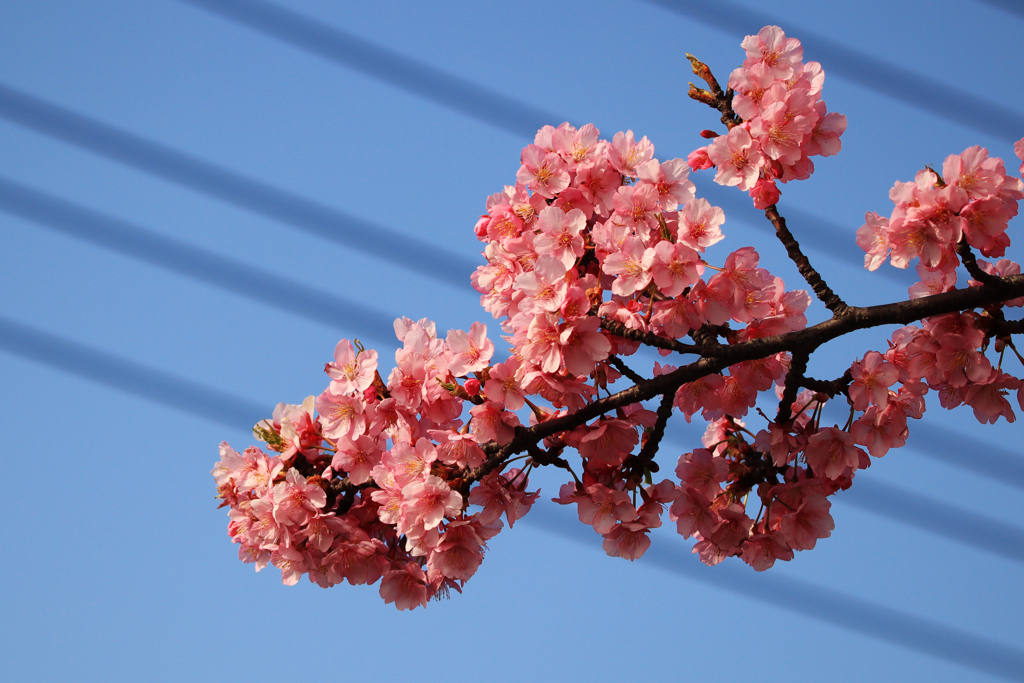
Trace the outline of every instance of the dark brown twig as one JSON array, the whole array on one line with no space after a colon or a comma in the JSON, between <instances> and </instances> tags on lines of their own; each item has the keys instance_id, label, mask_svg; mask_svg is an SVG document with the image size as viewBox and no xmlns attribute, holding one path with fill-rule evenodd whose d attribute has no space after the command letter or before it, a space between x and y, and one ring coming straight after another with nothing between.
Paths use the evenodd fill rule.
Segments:
<instances>
[{"instance_id":1,"label":"dark brown twig","mask_svg":"<svg viewBox=\"0 0 1024 683\"><path fill-rule=\"evenodd\" d=\"M695 354L700 353L701 349L694 345L686 344L651 333L629 328L619 321L605 319L601 321L601 328L615 335L653 347L674 351L681 354L686 353Z\"/></svg>"},{"instance_id":2,"label":"dark brown twig","mask_svg":"<svg viewBox=\"0 0 1024 683\"><path fill-rule=\"evenodd\" d=\"M785 380L783 395L780 402L775 422L781 425L789 421L792 416L792 407L797 395L806 370L810 352L802 350L794 352L790 364Z\"/></svg>"},{"instance_id":3,"label":"dark brown twig","mask_svg":"<svg viewBox=\"0 0 1024 683\"><path fill-rule=\"evenodd\" d=\"M957 245L957 252L964 266L973 279L984 284L988 284L997 286L1001 281L999 277L988 273L981 269L973 252L964 235Z\"/></svg>"},{"instance_id":4,"label":"dark brown twig","mask_svg":"<svg viewBox=\"0 0 1024 683\"><path fill-rule=\"evenodd\" d=\"M635 383L646 381L644 378L630 368L616 355L610 355L608 358L609 363L615 367L621 374Z\"/></svg>"},{"instance_id":5,"label":"dark brown twig","mask_svg":"<svg viewBox=\"0 0 1024 683\"><path fill-rule=\"evenodd\" d=\"M638 455L632 471L639 473L646 469L657 453L661 441L664 436L667 423L672 414L673 407L674 391L663 394L657 413L657 418L654 426L647 436L647 439Z\"/></svg>"},{"instance_id":6,"label":"dark brown twig","mask_svg":"<svg viewBox=\"0 0 1024 683\"><path fill-rule=\"evenodd\" d=\"M829 381L821 380L805 377L801 380L800 386L810 389L816 392L826 394L831 398L841 393L846 393L852 381L852 370L848 368L842 377Z\"/></svg>"},{"instance_id":7,"label":"dark brown twig","mask_svg":"<svg viewBox=\"0 0 1024 683\"><path fill-rule=\"evenodd\" d=\"M778 237L786 249L787 253L805 280L825 306L837 316L845 315L849 307L841 298L832 291L822 277L810 264L809 260L803 253L797 241L788 228L785 220L778 212L777 208L774 204L765 209L765 215L775 228Z\"/></svg>"},{"instance_id":8,"label":"dark brown twig","mask_svg":"<svg viewBox=\"0 0 1024 683\"><path fill-rule=\"evenodd\" d=\"M688 96L721 112L721 121L729 130L743 122L735 113L732 108L733 91L730 89L724 92L708 66L692 55L687 53L693 73L707 83L710 91L700 89L690 82Z\"/></svg>"}]
</instances>

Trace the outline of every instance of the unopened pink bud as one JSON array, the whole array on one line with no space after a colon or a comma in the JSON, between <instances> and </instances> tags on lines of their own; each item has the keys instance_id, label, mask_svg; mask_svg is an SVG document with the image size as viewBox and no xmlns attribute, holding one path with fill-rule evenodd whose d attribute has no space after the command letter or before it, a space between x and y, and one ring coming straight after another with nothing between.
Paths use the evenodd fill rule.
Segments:
<instances>
[{"instance_id":1,"label":"unopened pink bud","mask_svg":"<svg viewBox=\"0 0 1024 683\"><path fill-rule=\"evenodd\" d=\"M713 139L719 136L717 132L706 129L700 132L700 136L706 139Z\"/></svg>"},{"instance_id":2,"label":"unopened pink bud","mask_svg":"<svg viewBox=\"0 0 1024 683\"><path fill-rule=\"evenodd\" d=\"M472 396L476 396L479 392L480 388L480 382L476 379L471 379L466 380L464 387L468 395Z\"/></svg>"}]
</instances>

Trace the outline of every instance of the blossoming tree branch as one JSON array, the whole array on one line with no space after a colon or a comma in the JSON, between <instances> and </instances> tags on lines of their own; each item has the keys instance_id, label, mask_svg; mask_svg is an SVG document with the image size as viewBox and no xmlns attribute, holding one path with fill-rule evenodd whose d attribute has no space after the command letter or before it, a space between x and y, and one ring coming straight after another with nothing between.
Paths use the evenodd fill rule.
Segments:
<instances>
[{"instance_id":1,"label":"blossoming tree branch","mask_svg":"<svg viewBox=\"0 0 1024 683\"><path fill-rule=\"evenodd\" d=\"M305 575L320 586L378 583L384 601L408 610L461 587L478 571L487 541L528 513L540 494L527 481L534 467L559 467L567 478L554 502L575 507L581 523L592 526L609 555L635 560L650 546L649 531L668 519L707 565L735 556L760 571L812 547L834 529L829 497L853 485L856 472L903 443L929 397L947 409L968 405L981 423L1015 419L1009 396L1024 409L1024 382L1003 368L1024 361L1012 342L1024 321L1008 319L1005 310L1024 304L1024 281L1018 264L1002 258L1024 184L983 148L973 147L892 187L890 217L869 213L856 236L868 269L914 266L920 278L906 300L862 308L849 305L810 264L779 210L779 184L808 179L816 157L839 153L846 119L825 107L821 64L804 60L800 42L771 25L741 42L747 56L723 90L707 65L690 56L694 73L707 87L690 86L689 97L716 110L724 130L701 132L711 142L683 159L657 161L652 143L628 131L603 141L594 125L544 127L523 151L515 184L489 197L475 230L487 262L471 276L485 310L498 320L511 350L507 361L492 363L496 346L482 323L440 337L431 321L396 320L400 349L385 382L374 351L342 339L325 369L331 381L322 394L299 405L281 405L253 431L268 446L236 452L223 443L213 472L241 560L262 569L270 562L290 585ZM722 240L723 210L696 196L690 172L714 171L716 182L748 193L830 319L809 327L804 314L813 299L760 266L752 246L713 258L708 250ZM833 379L808 376L808 358L833 338L880 325L903 325ZM670 418L707 420L702 446L679 456L674 479L662 477L655 459ZM644 345L660 353L667 363L642 366L633 355ZM844 407L845 425L827 424L823 407L833 401ZM765 395L778 404L774 415L750 412ZM967 286L956 287L962 267ZM1014 149L1024 160L1024 139Z\"/></svg>"}]
</instances>

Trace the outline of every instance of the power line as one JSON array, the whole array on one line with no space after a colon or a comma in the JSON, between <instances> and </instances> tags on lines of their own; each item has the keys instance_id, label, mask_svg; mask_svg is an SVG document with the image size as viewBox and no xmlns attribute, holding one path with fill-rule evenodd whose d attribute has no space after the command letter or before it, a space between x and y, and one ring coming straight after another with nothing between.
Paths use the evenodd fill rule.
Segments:
<instances>
[{"instance_id":1,"label":"power line","mask_svg":"<svg viewBox=\"0 0 1024 683\"><path fill-rule=\"evenodd\" d=\"M794 27L790 33L799 37L805 49L805 54L822 63L826 71L883 95L958 124L1009 142L1018 140L1024 130L1024 115L1001 104L949 86L856 49L849 48L807 29ZM651 4L738 37L754 33L763 25L779 25L778 19L760 11L725 0L645 0Z\"/></svg>"},{"instance_id":2,"label":"power line","mask_svg":"<svg viewBox=\"0 0 1024 683\"><path fill-rule=\"evenodd\" d=\"M1018 563L1024 563L1024 530L967 509L953 506L874 479L862 474L850 489L837 494L836 502L845 502L872 514L892 519L921 530L953 540L1002 557ZM980 502L988 502L993 499L983 498Z\"/></svg>"},{"instance_id":3,"label":"power line","mask_svg":"<svg viewBox=\"0 0 1024 683\"><path fill-rule=\"evenodd\" d=\"M151 401L234 429L254 424L270 415L270 407L211 388L73 341L69 339L0 316L0 349L21 357Z\"/></svg>"},{"instance_id":4,"label":"power line","mask_svg":"<svg viewBox=\"0 0 1024 683\"><path fill-rule=\"evenodd\" d=\"M531 137L542 124L556 125L565 119L462 78L265 0L180 0L234 22L457 111L504 130ZM876 92L957 123L1014 142L1024 130L1024 116L996 102L987 101L858 50L854 50L806 29L797 29L801 40L809 53L829 71ZM648 0L648 2L739 37L755 32L763 25L780 23L766 14L725 0ZM1008 0L989 0L1000 5L1009 5Z\"/></svg>"},{"instance_id":5,"label":"power line","mask_svg":"<svg viewBox=\"0 0 1024 683\"><path fill-rule=\"evenodd\" d=\"M355 70L488 124L530 139L542 125L558 123L569 118L556 113L543 111L471 82L288 9L262 0L180 0L331 61ZM834 235L853 232L822 219L789 207L786 211L796 222L815 225L823 231L806 231L800 235L801 242L834 258L859 268L863 267L863 256L853 251L835 251ZM742 204L738 194L715 187L707 191L707 197L735 212L741 208L749 209L749 202ZM909 285L915 279L905 272L885 268L879 275ZM770 229L765 221L751 221L758 228Z\"/></svg>"},{"instance_id":6,"label":"power line","mask_svg":"<svg viewBox=\"0 0 1024 683\"><path fill-rule=\"evenodd\" d=\"M187 3L344 66L505 131L532 139L539 128L546 124L556 125L564 120L556 115L363 39L351 33L324 24L281 6L259 0L181 0Z\"/></svg>"},{"instance_id":7,"label":"power line","mask_svg":"<svg viewBox=\"0 0 1024 683\"><path fill-rule=\"evenodd\" d=\"M779 576L760 576L753 578L741 568L725 565L708 570L679 549L680 544L655 543L641 559L681 576L693 579L806 616L968 667L1011 679L1024 669L1024 654L1001 644L804 582ZM269 414L269 410L254 402L195 383L0 316L0 349L28 359L146 399L163 406L234 428L255 423ZM588 534L582 525L565 523L550 506L538 505L523 521L578 541Z\"/></svg>"},{"instance_id":8,"label":"power line","mask_svg":"<svg viewBox=\"0 0 1024 683\"><path fill-rule=\"evenodd\" d=\"M366 221L346 212L326 206L197 158L0 84L0 116L12 122L236 206L271 218L429 277L435 280L464 290L478 262L419 239L397 234L393 229ZM821 230L797 230L798 238L811 249L859 268L863 266L862 257L852 250L835 250L833 235L853 232L835 224L790 207L786 213L798 225L813 225ZM708 197L731 212L749 211L751 207L740 201L738 194L713 185L705 189ZM884 269L880 276L899 282L911 282L902 272ZM765 221L751 220L750 224L761 230L771 230Z\"/></svg>"},{"instance_id":9,"label":"power line","mask_svg":"<svg viewBox=\"0 0 1024 683\"><path fill-rule=\"evenodd\" d=\"M156 233L0 177L0 209L20 217L46 226L61 233L245 297L249 299L336 329L357 330L359 335L386 342L394 338L392 322L394 318L379 311L272 273Z\"/></svg>"},{"instance_id":10,"label":"power line","mask_svg":"<svg viewBox=\"0 0 1024 683\"><path fill-rule=\"evenodd\" d=\"M781 212L785 215L788 225L802 246L859 270L864 269L864 254L855 243L855 230L792 206L786 206ZM738 217L759 232L775 234L773 226L764 218L763 213L754 209L748 197L732 187L726 187L711 183L701 185L701 195L711 203L726 210L726 219ZM903 270L885 266L871 275L908 287L919 280L910 270ZM846 248L837 248L837 239L847 239Z\"/></svg>"},{"instance_id":11,"label":"power line","mask_svg":"<svg viewBox=\"0 0 1024 683\"><path fill-rule=\"evenodd\" d=\"M1020 0L978 0L981 2L1020 18L1024 18L1024 5L1021 4Z\"/></svg>"},{"instance_id":12,"label":"power line","mask_svg":"<svg viewBox=\"0 0 1024 683\"><path fill-rule=\"evenodd\" d=\"M464 290L469 276L479 264L474 260L422 240L316 202L109 125L30 95L0 83L0 116L17 124L83 148L236 206L263 215L385 261L390 262L448 285Z\"/></svg>"}]
</instances>

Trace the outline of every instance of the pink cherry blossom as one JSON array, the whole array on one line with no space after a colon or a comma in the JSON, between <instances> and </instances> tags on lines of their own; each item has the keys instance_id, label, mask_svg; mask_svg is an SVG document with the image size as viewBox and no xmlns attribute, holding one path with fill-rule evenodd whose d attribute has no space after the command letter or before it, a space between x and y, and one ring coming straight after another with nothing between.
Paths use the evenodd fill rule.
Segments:
<instances>
[{"instance_id":1,"label":"pink cherry blossom","mask_svg":"<svg viewBox=\"0 0 1024 683\"><path fill-rule=\"evenodd\" d=\"M851 367L853 381L850 386L849 393L855 410L866 410L869 404L877 405L884 410L889 394L888 388L897 381L899 374L898 368L885 360L878 352L871 351L867 353L861 362L855 362Z\"/></svg>"},{"instance_id":2,"label":"pink cherry blossom","mask_svg":"<svg viewBox=\"0 0 1024 683\"><path fill-rule=\"evenodd\" d=\"M461 330L449 330L447 337L447 344L452 353L452 359L447 369L455 376L463 376L473 372L477 372L487 367L494 350L494 344L486 336L486 326L477 322L472 324L468 334Z\"/></svg>"},{"instance_id":3,"label":"pink cherry blossom","mask_svg":"<svg viewBox=\"0 0 1024 683\"><path fill-rule=\"evenodd\" d=\"M444 517L457 515L462 509L463 498L459 493L450 489L445 481L435 476L427 474L422 480L414 480L402 488L403 503L402 508L403 522L407 529L416 526L428 530L435 528Z\"/></svg>"},{"instance_id":4,"label":"pink cherry blossom","mask_svg":"<svg viewBox=\"0 0 1024 683\"><path fill-rule=\"evenodd\" d=\"M695 187L689 176L690 170L685 160L679 158L663 162L653 159L637 167L637 172L642 184L650 183L657 192L661 209L665 211L675 211L678 207L694 197Z\"/></svg>"},{"instance_id":5,"label":"pink cherry blossom","mask_svg":"<svg viewBox=\"0 0 1024 683\"><path fill-rule=\"evenodd\" d=\"M553 206L545 209L539 214L538 227L542 233L534 240L538 255L550 255L562 262L567 270L573 266L578 258L584 254L584 242L581 234L586 225L586 217L581 209L572 209L567 212Z\"/></svg>"},{"instance_id":6,"label":"pink cherry blossom","mask_svg":"<svg viewBox=\"0 0 1024 683\"><path fill-rule=\"evenodd\" d=\"M816 474L825 476L829 479L836 479L848 470L855 470L859 467L860 459L858 454L862 451L856 447L852 435L836 428L824 428L809 438L805 454L808 464Z\"/></svg>"},{"instance_id":7,"label":"pink cherry blossom","mask_svg":"<svg viewBox=\"0 0 1024 683\"><path fill-rule=\"evenodd\" d=\"M388 572L383 577L380 589L380 594L386 604L394 603L399 610L413 609L417 607L426 607L428 599L426 576L422 569L415 563L407 563Z\"/></svg>"},{"instance_id":8,"label":"pink cherry blossom","mask_svg":"<svg viewBox=\"0 0 1024 683\"><path fill-rule=\"evenodd\" d=\"M719 228L725 221L724 213L721 208L712 206L705 199L699 198L688 201L679 212L679 220L677 237L679 241L700 252L722 240L724 236Z\"/></svg>"},{"instance_id":9,"label":"pink cherry blossom","mask_svg":"<svg viewBox=\"0 0 1024 683\"><path fill-rule=\"evenodd\" d=\"M750 190L756 183L764 158L757 142L743 126L737 126L724 136L719 136L708 148L708 156L717 168L715 182L722 185L735 186L744 191Z\"/></svg>"},{"instance_id":10,"label":"pink cherry blossom","mask_svg":"<svg viewBox=\"0 0 1024 683\"><path fill-rule=\"evenodd\" d=\"M803 50L799 40L792 38L786 38L785 33L777 26L766 26L760 30L756 36L747 36L741 44L747 55L744 66L749 68L756 64L763 64L771 71L773 76L778 79L788 79L794 74L796 66L802 62Z\"/></svg>"},{"instance_id":11,"label":"pink cherry blossom","mask_svg":"<svg viewBox=\"0 0 1024 683\"><path fill-rule=\"evenodd\" d=\"M334 355L335 361L326 365L325 370L332 380L330 390L337 395L361 392L371 385L375 376L377 365L377 352L373 350L360 351L357 356L350 341L344 338L337 344Z\"/></svg>"},{"instance_id":12,"label":"pink cherry blossom","mask_svg":"<svg viewBox=\"0 0 1024 683\"><path fill-rule=\"evenodd\" d=\"M544 149L535 145L530 145L522 151L522 165L517 175L517 181L521 183L541 196L547 198L551 198L569 186L570 178L566 164L556 153L548 152Z\"/></svg>"},{"instance_id":13,"label":"pink cherry blossom","mask_svg":"<svg viewBox=\"0 0 1024 683\"><path fill-rule=\"evenodd\" d=\"M638 143L634 139L634 135L632 129L624 133L618 131L614 136L608 153L608 157L613 167L624 176L637 177L637 168L653 158L654 148L645 135Z\"/></svg>"}]
</instances>

